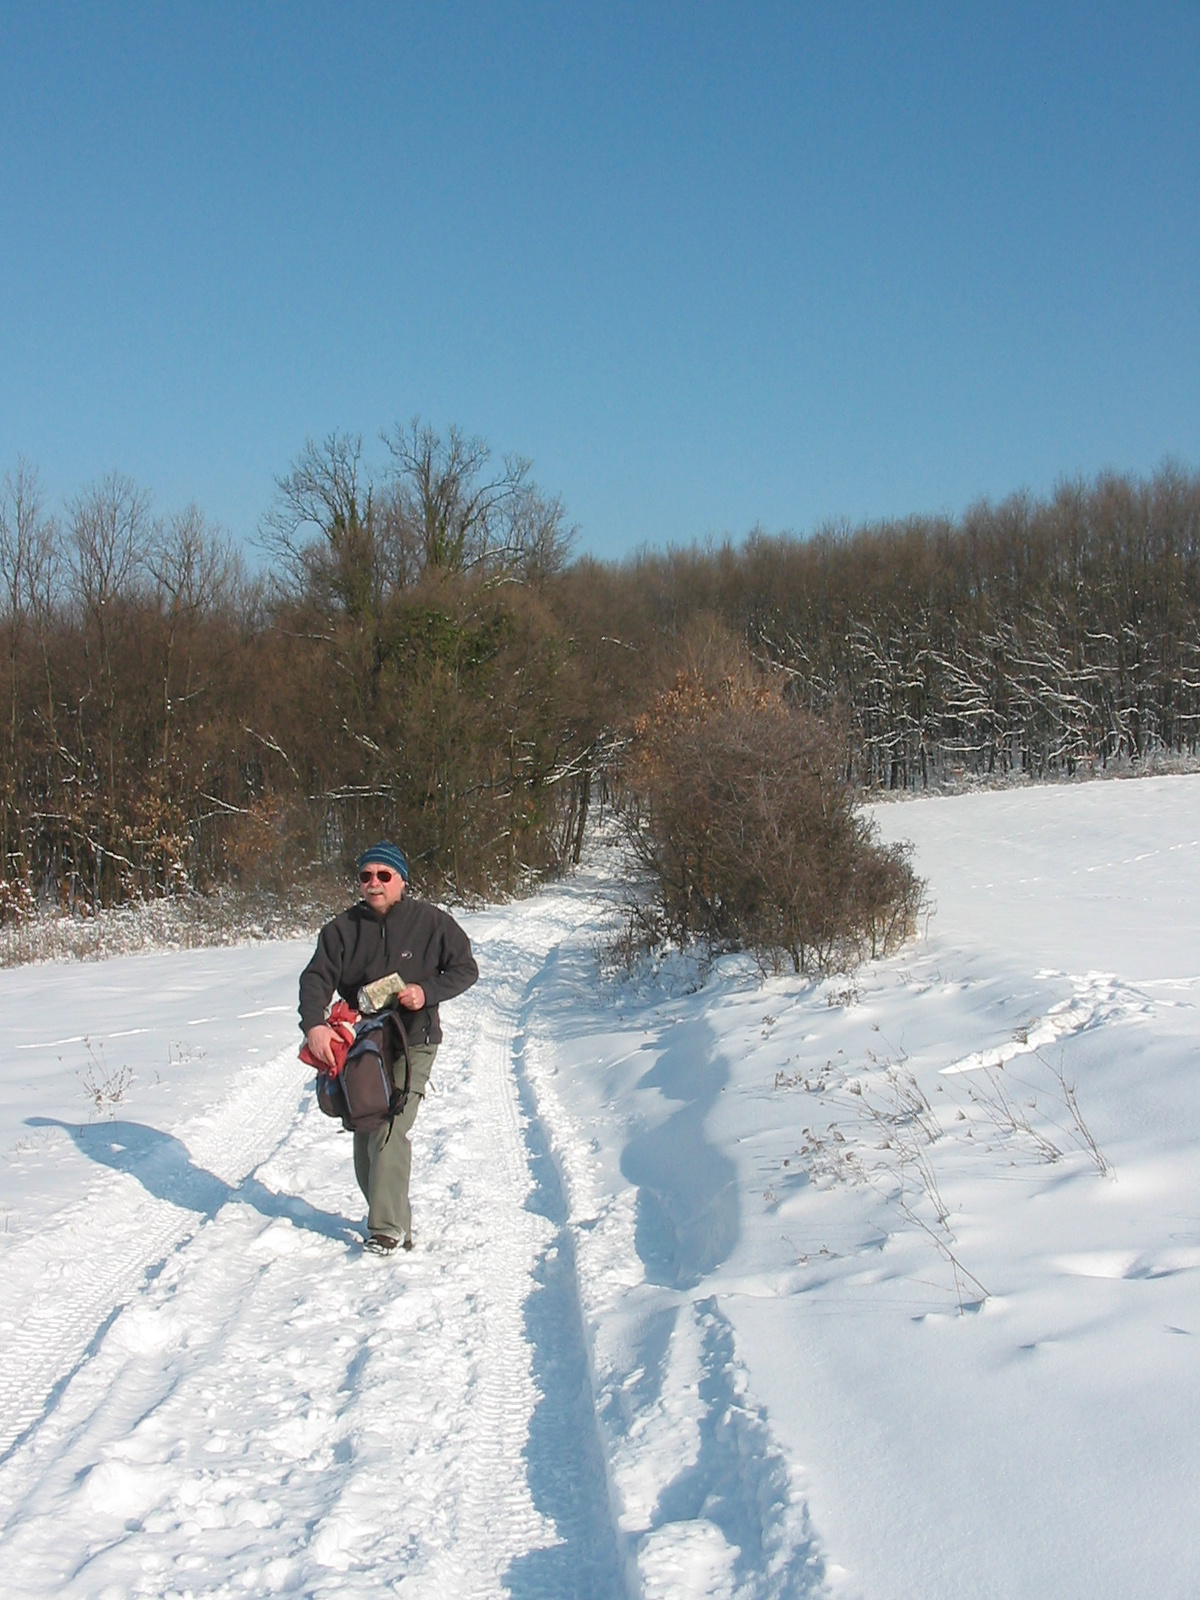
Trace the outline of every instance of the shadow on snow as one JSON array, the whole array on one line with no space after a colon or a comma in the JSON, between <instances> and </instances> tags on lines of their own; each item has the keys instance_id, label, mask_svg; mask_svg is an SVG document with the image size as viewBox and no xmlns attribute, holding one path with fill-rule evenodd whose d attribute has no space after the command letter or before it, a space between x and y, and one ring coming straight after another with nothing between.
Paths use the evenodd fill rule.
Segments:
<instances>
[{"instance_id":1,"label":"shadow on snow","mask_svg":"<svg viewBox=\"0 0 1200 1600\"><path fill-rule=\"evenodd\" d=\"M194 1163L184 1143L173 1135L137 1122L117 1121L83 1125L70 1124L54 1118L32 1117L25 1120L29 1127L59 1127L69 1134L81 1152L96 1162L135 1177L152 1196L211 1220L229 1202L246 1204L268 1219L286 1218L297 1227L339 1241L358 1240L358 1232L346 1219L321 1210L300 1198L276 1193L251 1176L234 1186Z\"/></svg>"},{"instance_id":2,"label":"shadow on snow","mask_svg":"<svg viewBox=\"0 0 1200 1600\"><path fill-rule=\"evenodd\" d=\"M574 1250L564 1189L541 1124L523 1060L524 1036L514 1039L514 1062L520 1102L526 1119L526 1145L534 1188L525 1204L554 1225L556 1233L534 1268L535 1287L525 1302L525 1331L531 1347L533 1377L540 1396L532 1416L525 1452L529 1486L537 1509L554 1523L560 1542L513 1559L502 1579L513 1600L616 1600L629 1592L611 1513L604 1461L597 1427L581 1313ZM526 1026L536 983L526 991Z\"/></svg>"},{"instance_id":3,"label":"shadow on snow","mask_svg":"<svg viewBox=\"0 0 1200 1600\"><path fill-rule=\"evenodd\" d=\"M639 1081L638 1088L658 1088L667 1099L683 1103L664 1123L633 1138L622 1153L621 1174L637 1187L636 1248L651 1283L681 1289L692 1288L729 1257L739 1237L740 1210L736 1170L732 1162L705 1139L704 1122L729 1077L727 1065L714 1055L714 1035L706 1020L670 1026L659 1040L665 1047L655 1065Z\"/></svg>"}]
</instances>

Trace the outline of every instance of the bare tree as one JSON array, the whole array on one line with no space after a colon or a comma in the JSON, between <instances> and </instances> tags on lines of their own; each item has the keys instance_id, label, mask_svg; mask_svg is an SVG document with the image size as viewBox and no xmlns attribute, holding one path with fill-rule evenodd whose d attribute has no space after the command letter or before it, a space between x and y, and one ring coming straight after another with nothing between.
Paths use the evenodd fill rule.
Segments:
<instances>
[{"instance_id":1,"label":"bare tree","mask_svg":"<svg viewBox=\"0 0 1200 1600\"><path fill-rule=\"evenodd\" d=\"M334 431L318 444L309 437L291 470L277 481L275 503L262 521L262 543L279 564L289 585L359 620L378 612L387 579L381 565L374 488L362 482L362 436Z\"/></svg>"},{"instance_id":2,"label":"bare tree","mask_svg":"<svg viewBox=\"0 0 1200 1600\"><path fill-rule=\"evenodd\" d=\"M97 695L102 725L99 804L93 824L95 833L84 834L91 853L92 897L95 905L103 903L106 857L119 864L122 858L116 839L122 824L118 815L117 752L121 744L118 727L119 700L116 640L122 606L133 599L142 577L147 550L149 501L128 477L114 472L76 498L70 506L71 572L75 599L81 613L85 658L89 664L88 695ZM81 763L87 760L82 716L78 728Z\"/></svg>"},{"instance_id":3,"label":"bare tree","mask_svg":"<svg viewBox=\"0 0 1200 1600\"><path fill-rule=\"evenodd\" d=\"M529 471L529 462L507 457L499 474L481 477L492 455L483 439L466 436L453 425L445 441L429 426L414 418L407 428L400 423L383 438L393 458L397 507L416 533L423 567L463 572L485 560L494 542L494 528L504 503L517 494Z\"/></svg>"},{"instance_id":4,"label":"bare tree","mask_svg":"<svg viewBox=\"0 0 1200 1600\"><path fill-rule=\"evenodd\" d=\"M574 535L559 500L544 498L531 479L532 462L516 455L504 456L498 470L492 467L492 450L482 438L467 436L453 425L444 438L418 417L382 436L392 458L392 505L399 546L414 556L421 570L510 572L538 582L563 566Z\"/></svg>"},{"instance_id":5,"label":"bare tree","mask_svg":"<svg viewBox=\"0 0 1200 1600\"><path fill-rule=\"evenodd\" d=\"M193 504L180 513L155 525L145 563L156 585L166 627L163 650L162 691L163 720L161 757L164 767L168 761L175 710L193 695L191 639L197 624L216 606L229 599L241 575L241 562L226 536L209 527L199 509ZM177 693L173 676L179 643L183 644L182 682Z\"/></svg>"},{"instance_id":6,"label":"bare tree","mask_svg":"<svg viewBox=\"0 0 1200 1600\"><path fill-rule=\"evenodd\" d=\"M85 614L101 625L115 600L128 596L139 578L146 553L149 499L128 477L114 472L73 500L70 507L71 521L72 570L76 597Z\"/></svg>"},{"instance_id":7,"label":"bare tree","mask_svg":"<svg viewBox=\"0 0 1200 1600\"><path fill-rule=\"evenodd\" d=\"M0 496L0 602L6 634L9 697L6 760L0 788L0 880L19 879L27 892L27 867L21 837L21 720L22 657L26 631L37 592L51 559L55 531L43 516L43 498L36 470L23 458L19 458L14 472L6 474Z\"/></svg>"},{"instance_id":8,"label":"bare tree","mask_svg":"<svg viewBox=\"0 0 1200 1600\"><path fill-rule=\"evenodd\" d=\"M10 748L15 745L18 689L18 662L24 629L28 620L31 590L41 559L45 538L42 495L36 470L21 457L14 472L6 474L0 499L0 602L8 632L10 687Z\"/></svg>"},{"instance_id":9,"label":"bare tree","mask_svg":"<svg viewBox=\"0 0 1200 1600\"><path fill-rule=\"evenodd\" d=\"M505 558L522 582L539 588L564 569L577 535L577 527L567 522L565 510L559 497L546 498L534 485L528 485L513 502L508 520L508 537Z\"/></svg>"}]
</instances>

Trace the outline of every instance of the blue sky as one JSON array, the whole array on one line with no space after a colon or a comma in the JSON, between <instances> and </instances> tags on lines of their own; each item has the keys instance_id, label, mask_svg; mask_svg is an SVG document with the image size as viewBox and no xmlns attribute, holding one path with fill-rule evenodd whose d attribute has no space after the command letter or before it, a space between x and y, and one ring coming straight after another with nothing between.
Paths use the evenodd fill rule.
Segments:
<instances>
[{"instance_id":1,"label":"blue sky","mask_svg":"<svg viewBox=\"0 0 1200 1600\"><path fill-rule=\"evenodd\" d=\"M191 500L247 540L305 436L346 428L366 435L417 413L533 458L537 481L562 497L587 549L601 555L763 527L807 532L822 520L942 511L1107 468L1148 473L1166 456L1200 468L1200 5L498 5L19 5L0 0L0 468L26 455L56 502L110 469L130 473L165 511Z\"/></svg>"}]
</instances>

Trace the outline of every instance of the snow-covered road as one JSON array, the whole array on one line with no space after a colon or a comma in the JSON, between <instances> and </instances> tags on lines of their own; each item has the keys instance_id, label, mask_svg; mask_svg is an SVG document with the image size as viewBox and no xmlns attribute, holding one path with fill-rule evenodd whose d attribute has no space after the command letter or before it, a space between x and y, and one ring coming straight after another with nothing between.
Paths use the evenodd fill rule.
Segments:
<instances>
[{"instance_id":1,"label":"snow-covered road","mask_svg":"<svg viewBox=\"0 0 1200 1600\"><path fill-rule=\"evenodd\" d=\"M5 1434L0 1479L8 1594L371 1593L405 1578L407 1591L432 1595L561 1594L562 1562L569 1562L574 1593L611 1597L624 1589L594 1422L573 1283L552 1260L562 1212L534 1125L522 1115L513 1067L514 1030L554 920L532 905L474 931L488 981L447 1011L448 1039L418 1125L415 1189L420 1248L400 1263L364 1257L357 1243L361 1213L345 1137L315 1111L308 1074L289 1047L266 1064L228 1077L227 1098L165 1132L114 1112L91 1123L29 1118L95 1164L78 1199L8 1249L5 1264L6 1345L0 1395Z\"/></svg>"},{"instance_id":2,"label":"snow-covered road","mask_svg":"<svg viewBox=\"0 0 1200 1600\"><path fill-rule=\"evenodd\" d=\"M446 1011L447 1038L414 1137L416 1251L400 1262L364 1256L348 1140L314 1108L310 1073L295 1060L294 1042L248 1071L233 1051L204 1074L222 1095L173 1124L160 1095L154 1122L134 1116L143 1069L80 1123L81 1084L61 1067L50 1079L69 1104L25 1118L26 1138L11 1162L42 1190L48 1211L9 1236L5 1255L0 1480L6 1594L86 1596L373 1593L396 1584L412 1595L590 1597L605 1600L639 1590L630 1540L613 1515L564 1188L524 1058L535 1042L541 988L562 944L589 931L595 908L582 881L574 889L471 921L484 981ZM168 1040L190 1027L197 1058L220 1053L220 974L207 988L209 1018L189 1019L193 996L152 1002L158 1027L111 1029L105 1066L146 1036ZM676 1593L675 1576L728 1561L686 1505L646 1560L647 1593ZM711 1311L690 1332L692 1382L730 1368L729 1331ZM46 995L20 1047L40 1055L86 1045L86 1082L97 1083L95 1036L55 1039ZM38 969L35 982L74 987L103 968ZM263 990L294 986L295 950ZM129 980L120 989L123 1021L140 1016ZM29 976L5 973L11 991Z\"/></svg>"}]
</instances>

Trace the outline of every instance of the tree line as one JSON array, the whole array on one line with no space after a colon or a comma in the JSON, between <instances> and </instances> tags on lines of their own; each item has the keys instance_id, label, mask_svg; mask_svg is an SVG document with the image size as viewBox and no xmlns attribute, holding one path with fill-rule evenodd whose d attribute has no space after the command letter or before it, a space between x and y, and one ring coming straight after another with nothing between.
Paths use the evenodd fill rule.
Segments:
<instances>
[{"instance_id":1,"label":"tree line","mask_svg":"<svg viewBox=\"0 0 1200 1600\"><path fill-rule=\"evenodd\" d=\"M571 534L560 502L539 492L523 459L493 462L487 446L454 430L442 437L418 423L390 434L388 466L372 478L363 470L361 440L338 435L307 447L282 479L262 533L267 562L256 572L196 507L158 518L133 482L114 474L76 495L58 518L47 515L36 472L23 462L6 476L0 501L0 630L5 720L0 785L1 909L13 916L46 899L85 909L227 883L285 888L303 874L341 867L365 835L401 836L429 888L450 898L511 892L557 865L576 830L563 785L574 776L569 652L544 595L548 579L563 568Z\"/></svg>"},{"instance_id":2,"label":"tree line","mask_svg":"<svg viewBox=\"0 0 1200 1600\"><path fill-rule=\"evenodd\" d=\"M0 494L0 914L15 917L41 901L87 909L228 883L285 890L301 876L342 874L362 839L388 833L405 843L423 892L457 900L516 893L574 861L598 804L646 818L646 718L687 702L678 674L708 684L701 699L738 748L795 750L807 727L823 752L819 768L869 790L1016 771L1040 776L1166 752L1194 754L1200 737L1200 479L1169 465L1147 480L1116 476L974 508L958 519L922 519L655 551L612 564L572 556L573 531L560 500L539 488L525 459L496 459L483 441L416 421L388 432L371 464L358 437L337 434L307 445L283 476L261 528L262 559L253 569L196 507L158 517L136 484L113 474L49 515L33 468L17 462ZM738 697L695 675L698 641L718 635ZM768 720L747 722L747 671L770 684ZM777 738L784 709L808 719Z\"/></svg>"},{"instance_id":3,"label":"tree line","mask_svg":"<svg viewBox=\"0 0 1200 1600\"><path fill-rule=\"evenodd\" d=\"M914 518L859 527L827 527L808 540L754 533L744 544L645 554L632 563L637 588L663 628L705 609L721 617L757 657L787 672L795 701L820 714L838 708L848 718L852 774L865 788L911 788L965 776L1073 774L1165 754L1195 756L1200 744L1200 478L1168 464L1148 479L1106 474L1091 483L1067 483L1045 500L1024 494L969 509L961 518Z\"/></svg>"}]
</instances>

